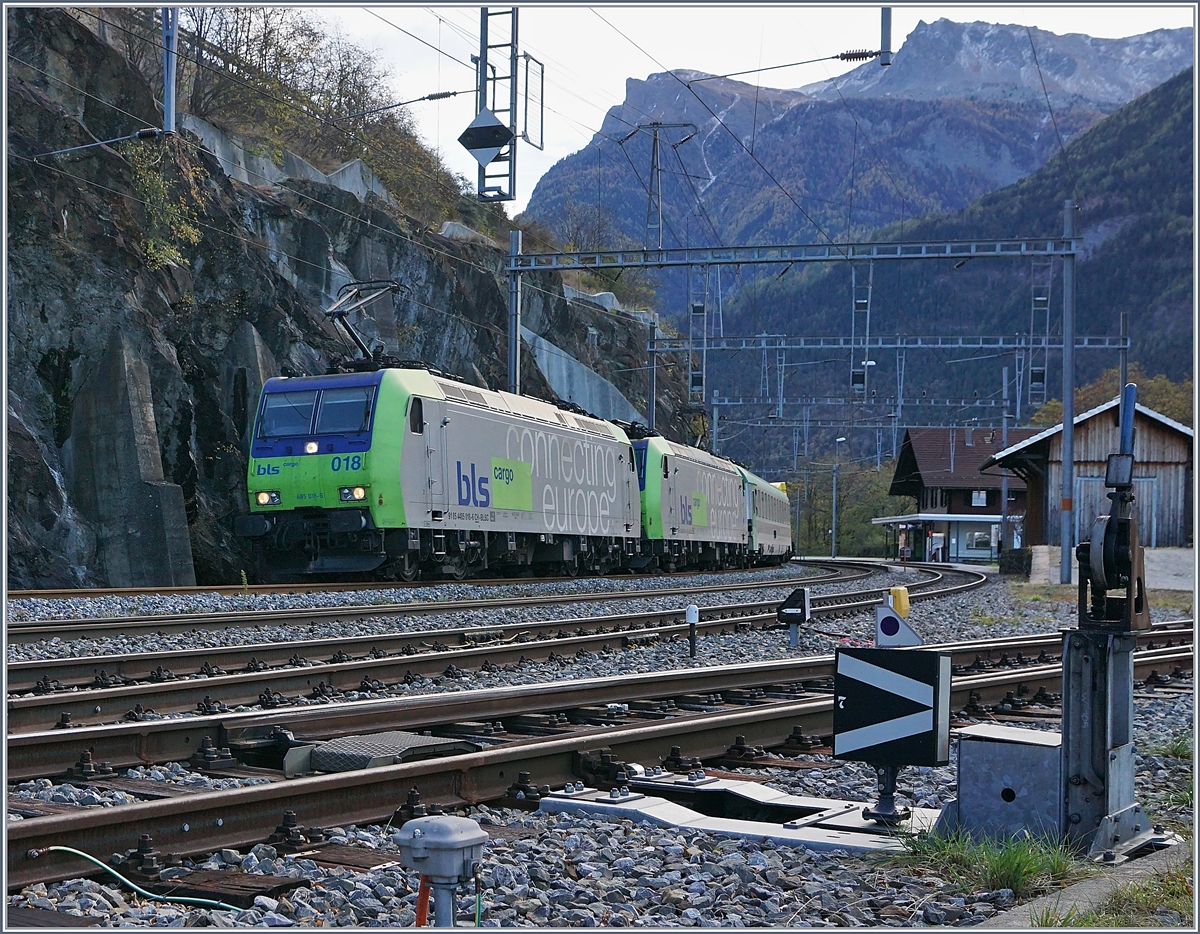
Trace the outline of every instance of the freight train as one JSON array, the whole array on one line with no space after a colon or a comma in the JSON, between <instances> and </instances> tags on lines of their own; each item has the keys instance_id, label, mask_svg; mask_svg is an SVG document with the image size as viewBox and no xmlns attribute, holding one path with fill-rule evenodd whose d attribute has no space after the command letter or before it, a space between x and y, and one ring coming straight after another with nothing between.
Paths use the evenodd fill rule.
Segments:
<instances>
[{"instance_id":1,"label":"freight train","mask_svg":"<svg viewBox=\"0 0 1200 934\"><path fill-rule=\"evenodd\" d=\"M420 576L462 579L482 572L563 574L712 569L783 563L793 554L786 493L728 459L675 443L635 425L601 420L567 403L554 404L462 383L421 365L400 365L306 377L272 378L262 387L247 471L250 514L235 518L235 533L256 545L259 579L273 581L319 576L413 580Z\"/></svg>"}]
</instances>

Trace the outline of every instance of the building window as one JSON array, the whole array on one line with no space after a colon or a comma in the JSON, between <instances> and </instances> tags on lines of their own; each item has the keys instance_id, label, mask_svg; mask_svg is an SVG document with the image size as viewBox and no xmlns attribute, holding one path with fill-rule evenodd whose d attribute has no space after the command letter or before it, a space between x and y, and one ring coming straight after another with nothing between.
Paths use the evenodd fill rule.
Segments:
<instances>
[{"instance_id":1,"label":"building window","mask_svg":"<svg viewBox=\"0 0 1200 934\"><path fill-rule=\"evenodd\" d=\"M967 538L966 547L969 549L989 549L991 546L991 538L989 532L976 531L967 533Z\"/></svg>"},{"instance_id":2,"label":"building window","mask_svg":"<svg viewBox=\"0 0 1200 934\"><path fill-rule=\"evenodd\" d=\"M971 503L972 507L987 507L987 494L985 490L973 490L971 496Z\"/></svg>"}]
</instances>

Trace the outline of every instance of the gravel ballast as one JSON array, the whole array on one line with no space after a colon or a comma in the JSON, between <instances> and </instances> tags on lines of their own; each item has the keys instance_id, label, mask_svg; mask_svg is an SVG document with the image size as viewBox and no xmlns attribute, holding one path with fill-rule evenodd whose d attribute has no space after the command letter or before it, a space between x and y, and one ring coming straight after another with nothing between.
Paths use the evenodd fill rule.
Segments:
<instances>
[{"instance_id":1,"label":"gravel ballast","mask_svg":"<svg viewBox=\"0 0 1200 934\"><path fill-rule=\"evenodd\" d=\"M743 632L711 633L698 640L697 658L690 658L687 639L681 638L653 645L621 650L618 635L609 649L545 661L530 660L486 669L453 669L440 676L413 675L408 681L376 686L371 690L347 690L338 696L296 697L292 705L304 706L594 678L832 654L839 645L871 644L874 636L874 613L858 611L839 617L817 617L810 631L801 632L799 647L790 647L787 633L779 629ZM1074 621L1069 603L1047 603L1031 608L1013 599L1002 581L992 580L979 589L912 605L908 621L929 644L1013 635L1053 632ZM203 646L209 638L218 644L253 644L271 641L294 641L297 633L282 626L167 635L122 636L9 646L10 661L114 653L126 654ZM513 626L544 619L570 618L570 607L508 607L490 611L411 619L393 617L329 623L302 629L302 638L321 638L470 625L482 627ZM876 575L868 581L823 586L818 593L831 593L873 586L896 585L912 572ZM619 603L582 606L593 614L663 608L649 601L626 600ZM789 589L754 589L742 597L749 601L784 598ZM726 593L688 597L699 605L728 602ZM146 714L143 719L194 717L195 713ZM229 708L238 712L262 709L256 704ZM676 597L670 608L686 604Z\"/></svg>"},{"instance_id":2,"label":"gravel ballast","mask_svg":"<svg viewBox=\"0 0 1200 934\"><path fill-rule=\"evenodd\" d=\"M838 852L822 853L608 819L586 814L551 815L480 806L467 811L489 832L480 875L483 926L593 927L600 926L798 927L975 925L1016 903L1011 890L971 891L948 880ZM28 887L7 902L100 919L103 926L411 926L414 920L418 876L394 866L368 872L320 867L310 860L289 858L261 845L245 852L226 850L190 864L196 868L292 877L309 883L278 899L261 898L254 908L233 912L149 902L109 884L83 880ZM772 769L744 770L768 776L770 785L794 792L862 801L872 799L874 777L864 765L853 763L798 773ZM1191 696L1136 701L1135 740L1148 750L1191 728L1193 709ZM1167 816L1162 802L1191 772L1190 760L1170 762L1148 753L1139 757L1138 797L1155 819ZM931 806L955 796L953 765L937 769L907 769L902 774L903 801ZM381 862L397 857L395 828L367 827L329 828L331 842L381 851ZM458 918L474 920L475 892L471 882L459 890Z\"/></svg>"},{"instance_id":3,"label":"gravel ballast","mask_svg":"<svg viewBox=\"0 0 1200 934\"><path fill-rule=\"evenodd\" d=\"M723 577L715 578L712 591L681 596L643 597L622 597L614 600L544 605L512 605L512 597L492 608L436 614L373 616L367 613L357 619L337 620L301 625L259 625L175 632L65 639L58 637L26 643L10 643L7 649L9 662L51 658L84 657L295 641L299 639L332 639L453 628L518 626L546 621L592 619L605 616L681 609L689 604L704 606L738 605L782 600L803 582L790 580L785 584L730 592L719 590ZM912 572L879 573L862 580L813 586L814 595L829 595L879 587L907 585L926 576ZM209 612L193 609L182 612ZM344 605L359 605L354 600Z\"/></svg>"},{"instance_id":4,"label":"gravel ballast","mask_svg":"<svg viewBox=\"0 0 1200 934\"><path fill-rule=\"evenodd\" d=\"M492 836L484 850L481 896L484 926L652 926L789 927L974 925L1016 903L1011 891L971 892L945 880L848 856L663 829L585 815L542 815L497 808L474 808L469 811ZM146 901L107 879L34 886L8 898L8 905L41 908L100 919L102 926L331 927L412 926L418 877L395 867L367 872L325 868L260 848L221 852L189 864L197 868L294 877L309 884L277 900L264 898L254 908L233 912ZM787 632L771 630L700 638L697 659L689 659L687 640L434 679L417 679L388 693L428 693L832 653L839 644L871 642L874 616L861 612L814 623L833 635L804 632L799 649L788 646ZM959 641L1025 633L1053 632L1075 623L1075 608L1067 602L1020 603L998 579L979 589L928 603L914 603L909 621L928 642ZM1190 825L1192 808L1180 794L1192 781L1192 761L1168 755L1171 741L1193 728L1193 697L1167 694L1135 700L1136 794L1153 818ZM826 763L833 767L807 769L759 768L738 770L790 793L865 802L874 798L875 773L860 763ZM129 803L136 795L103 791L78 780L72 783L31 782L9 788L17 798L106 808ZM954 760L946 767L902 770L897 803L938 808L957 795ZM405 621L390 618L331 624L325 637L359 632L355 627L433 626L498 625L486 612L468 618L426 617ZM331 827L332 842L396 854L395 827ZM126 772L127 777L207 789L216 781L176 763ZM881 574L870 580L819 587L819 594L905 582L898 574ZM737 595L719 594L716 603L761 599L760 593L786 594L793 584ZM460 890L459 918L474 921L475 895L471 884ZM159 635L132 638L116 651L153 651ZM599 615L606 603L578 605L562 615ZM526 621L545 608L498 609ZM613 601L611 612L630 612L640 599ZM1059 729L1058 721L1030 721L1028 728ZM671 597L673 607L704 599ZM1156 621L1177 617L1179 612L1154 613ZM67 645L44 650L77 654ZM248 641L264 641L261 628Z\"/></svg>"},{"instance_id":5,"label":"gravel ballast","mask_svg":"<svg viewBox=\"0 0 1200 934\"><path fill-rule=\"evenodd\" d=\"M477 600L509 601L531 596L565 596L602 593L631 594L688 587L703 587L762 581L795 581L798 587L804 578L825 573L821 569L792 564L777 568L672 577L668 575L563 579L504 585L441 581L419 586L358 590L297 593L224 595L216 592L179 595L100 596L46 599L26 598L7 600L8 618L13 621L120 617L285 610L311 610L362 605L396 605Z\"/></svg>"}]
</instances>

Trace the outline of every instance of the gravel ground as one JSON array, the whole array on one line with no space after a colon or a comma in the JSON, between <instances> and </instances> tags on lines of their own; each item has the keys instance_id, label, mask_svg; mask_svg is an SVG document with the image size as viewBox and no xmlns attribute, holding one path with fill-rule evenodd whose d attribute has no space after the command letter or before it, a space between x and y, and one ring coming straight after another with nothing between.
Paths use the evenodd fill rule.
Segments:
<instances>
[{"instance_id":1,"label":"gravel ground","mask_svg":"<svg viewBox=\"0 0 1200 934\"><path fill-rule=\"evenodd\" d=\"M1012 892L966 892L938 878L913 876L842 854L824 854L578 816L555 816L482 808L470 811L494 835L485 849L481 891L485 926L821 926L974 924L1013 903ZM307 860L284 859L260 847L252 853L222 852L194 865L203 868L304 877L311 885L280 900L263 899L253 910L227 912L145 901L110 885L84 880L27 888L7 902L102 918L105 926L405 926L413 923L417 878L398 869L363 872L321 869ZM800 649L788 648L786 632L757 632L701 639L697 660L687 658L687 641L453 678L417 681L406 693L452 690L826 653L843 641L836 636L805 633ZM1192 696L1166 696L1135 701L1137 795L1153 817L1191 824L1191 806L1180 795L1192 782L1192 761L1165 755L1167 742L1194 729ZM996 581L977 591L914 607L909 622L930 642L1052 631L1075 622L1070 603L1020 604ZM767 776L771 786L794 793L866 801L872 797L875 776L864 765L852 763L800 772L780 769L742 770ZM899 802L937 808L956 794L954 764L939 769L906 769L900 776ZM393 852L395 842L378 827L332 829L333 842ZM13 790L20 796L97 795L93 808L122 803L87 788L28 783ZM871 639L872 617L861 614L817 622L855 642ZM180 782L212 781L176 765L137 771L144 779ZM475 895L469 885L459 903L460 918L474 918ZM1058 729L1057 721L1033 721L1028 727Z\"/></svg>"},{"instance_id":2,"label":"gravel ground","mask_svg":"<svg viewBox=\"0 0 1200 934\"><path fill-rule=\"evenodd\" d=\"M485 847L480 880L483 926L593 927L600 926L803 927L973 925L1016 903L1011 890L969 891L949 881L838 852L824 853L610 820L586 815L547 815L480 806L467 811L492 835ZM309 884L277 900L260 896L254 908L235 912L145 901L110 885L84 880L30 887L8 899L8 905L28 905L102 919L103 926L412 926L418 876L395 867L364 872L319 867L309 860L281 857L272 847L260 846L247 853L226 850L190 865L197 868L304 878ZM771 769L747 770L771 776L770 785L796 793L866 801L872 796L873 776L863 765L794 773ZM1137 701L1134 738L1148 750L1193 727L1191 696ZM1164 816L1162 800L1191 778L1191 762L1146 754L1138 757L1138 797L1155 817ZM940 769L906 769L900 783L906 802L932 806L955 795L953 765ZM332 842L396 853L395 832L370 826L329 829ZM474 919L474 884L459 891L458 919Z\"/></svg>"},{"instance_id":3,"label":"gravel ground","mask_svg":"<svg viewBox=\"0 0 1200 934\"><path fill-rule=\"evenodd\" d=\"M201 629L168 634L119 635L65 640L58 637L34 642L8 644L9 662L68 657L82 657L295 641L299 639L326 639L450 628L516 626L549 620L585 618L682 608L691 603L701 606L718 606L782 600L800 583L792 579L787 585L730 592L719 591L662 598L622 598L609 601L523 606L504 605L489 609L435 615L364 617L353 620L338 620L303 627L266 625L209 630ZM828 595L885 586L902 586L926 578L917 572L884 572L863 580L814 586L814 595ZM718 578L712 586L717 587L726 579Z\"/></svg>"},{"instance_id":4,"label":"gravel ground","mask_svg":"<svg viewBox=\"0 0 1200 934\"><path fill-rule=\"evenodd\" d=\"M789 579L798 580L825 572L798 564L778 568L682 576L643 576L564 579L560 581L501 585L441 581L424 586L357 591L334 591L291 594L263 594L225 595L213 592L187 595L107 596L58 599L14 599L7 602L8 619L16 621L276 610L302 610L354 605L382 605L473 600L510 600L522 597L604 593L622 594L685 587L704 587L735 583Z\"/></svg>"},{"instance_id":5,"label":"gravel ground","mask_svg":"<svg viewBox=\"0 0 1200 934\"><path fill-rule=\"evenodd\" d=\"M78 778L75 784L69 782L59 783L44 778L9 785L9 800L10 808L15 802L28 801L32 806L37 802L72 803L87 807L112 807L134 803L147 799L135 793L92 786ZM143 766L126 770L122 773L123 777L147 782L147 790L152 789L155 782L198 792L246 787L270 783L264 778L215 778L190 770L182 763L170 762L160 766ZM21 815L9 811L8 820L22 819Z\"/></svg>"}]
</instances>

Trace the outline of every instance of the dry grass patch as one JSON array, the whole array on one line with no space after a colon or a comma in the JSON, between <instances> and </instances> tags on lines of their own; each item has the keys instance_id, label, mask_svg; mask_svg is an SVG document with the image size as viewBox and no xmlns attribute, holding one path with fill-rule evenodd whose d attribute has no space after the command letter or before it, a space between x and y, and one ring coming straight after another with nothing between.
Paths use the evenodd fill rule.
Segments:
<instances>
[{"instance_id":1,"label":"dry grass patch","mask_svg":"<svg viewBox=\"0 0 1200 934\"><path fill-rule=\"evenodd\" d=\"M1190 864L1186 869L1160 871L1145 879L1129 883L1116 888L1095 908L1083 912L1074 907L1062 914L1051 906L1031 915L1031 924L1036 927L1107 927L1127 929L1131 928L1162 927L1192 928L1194 919L1194 903Z\"/></svg>"}]
</instances>

